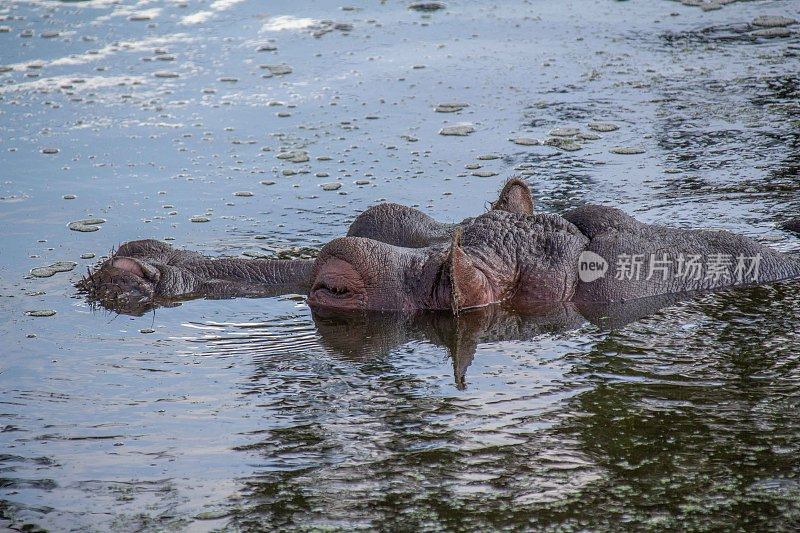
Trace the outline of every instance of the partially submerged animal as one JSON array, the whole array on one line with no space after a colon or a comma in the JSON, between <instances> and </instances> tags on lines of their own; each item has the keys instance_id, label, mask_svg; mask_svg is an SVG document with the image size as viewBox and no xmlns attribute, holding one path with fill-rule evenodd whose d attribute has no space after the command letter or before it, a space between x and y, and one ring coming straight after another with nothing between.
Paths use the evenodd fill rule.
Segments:
<instances>
[{"instance_id":1,"label":"partially submerged animal","mask_svg":"<svg viewBox=\"0 0 800 533\"><path fill-rule=\"evenodd\" d=\"M339 310L450 310L454 312L500 302L519 310L546 302L602 303L760 283L800 277L800 261L747 238L723 231L677 229L638 222L618 209L588 204L562 214L534 213L534 203L526 182L514 178L507 182L489 211L456 224L441 223L413 208L387 202L367 209L351 224L346 237L334 239L323 247L315 260L280 260L225 258L213 259L151 239L127 242L78 285L94 298L113 310L138 305L162 304L185 298L255 297L307 291L310 307Z\"/></svg>"}]
</instances>

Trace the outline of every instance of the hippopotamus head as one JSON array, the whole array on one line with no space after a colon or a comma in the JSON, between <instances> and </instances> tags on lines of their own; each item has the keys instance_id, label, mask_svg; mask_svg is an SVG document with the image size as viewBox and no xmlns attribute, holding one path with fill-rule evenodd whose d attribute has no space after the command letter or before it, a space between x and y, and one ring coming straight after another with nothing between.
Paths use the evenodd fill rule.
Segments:
<instances>
[{"instance_id":1,"label":"hippopotamus head","mask_svg":"<svg viewBox=\"0 0 800 533\"><path fill-rule=\"evenodd\" d=\"M365 211L353 222L346 237L334 239L323 247L315 261L223 258L211 259L192 252L177 250L164 243L151 240L133 241L123 245L78 285L95 300L115 310L138 309L146 302L163 302L193 297L261 296L283 292L308 292L308 304L316 308L345 310L368 309L375 310L458 309L483 305L495 301L508 291L514 274L511 263L514 242L526 240L529 228L513 224L514 217L532 215L533 201L527 186L522 180L512 179L506 183L487 214L455 224L439 223L418 210L395 204L381 204ZM483 246L487 240L497 241L497 246ZM502 234L507 236L504 244L496 239Z\"/></svg>"}]
</instances>

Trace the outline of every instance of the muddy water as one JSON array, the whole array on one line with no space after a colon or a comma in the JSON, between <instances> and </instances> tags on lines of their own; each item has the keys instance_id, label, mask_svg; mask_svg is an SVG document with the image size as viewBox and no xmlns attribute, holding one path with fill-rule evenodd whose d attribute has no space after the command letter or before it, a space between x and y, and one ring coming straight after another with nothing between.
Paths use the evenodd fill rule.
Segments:
<instances>
[{"instance_id":1,"label":"muddy water","mask_svg":"<svg viewBox=\"0 0 800 533\"><path fill-rule=\"evenodd\" d=\"M30 525L59 530L190 530L282 528L489 529L652 527L788 529L800 522L800 353L800 292L793 283L716 294L592 322L569 308L518 318L493 309L463 317L314 317L298 295L258 300L195 301L140 317L118 316L89 307L70 287L81 272L126 239L156 237L212 255L302 255L343 232L356 213L383 199L414 205L449 222L480 212L507 176L523 175L535 190L539 209L556 212L588 202L619 206L643 220L687 227L722 227L757 238L787 252L800 250L800 241L775 226L799 211L800 25L752 24L761 14L800 18L797 2L736 2L715 10L671 2L452 2L437 12L408 10L405 3L273 2L222 0L211 2L11 1L0 4L0 380L0 527Z\"/></svg>"}]
</instances>

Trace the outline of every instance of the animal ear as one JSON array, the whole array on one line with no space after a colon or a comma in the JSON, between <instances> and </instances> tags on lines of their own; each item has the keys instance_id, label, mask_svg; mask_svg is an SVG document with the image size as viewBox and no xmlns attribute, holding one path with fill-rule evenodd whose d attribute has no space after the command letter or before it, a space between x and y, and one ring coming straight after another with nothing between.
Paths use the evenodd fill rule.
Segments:
<instances>
[{"instance_id":1,"label":"animal ear","mask_svg":"<svg viewBox=\"0 0 800 533\"><path fill-rule=\"evenodd\" d=\"M447 260L451 288L450 302L452 311L457 315L461 310L486 305L493 302L491 289L485 275L475 266L474 262L465 252L461 246L461 229L457 228L454 233Z\"/></svg>"},{"instance_id":2,"label":"animal ear","mask_svg":"<svg viewBox=\"0 0 800 533\"><path fill-rule=\"evenodd\" d=\"M518 178L513 178L507 181L500 193L497 201L492 204L492 210L501 210L514 213L529 215L533 213L533 208L534 202L529 188L526 182Z\"/></svg>"}]
</instances>

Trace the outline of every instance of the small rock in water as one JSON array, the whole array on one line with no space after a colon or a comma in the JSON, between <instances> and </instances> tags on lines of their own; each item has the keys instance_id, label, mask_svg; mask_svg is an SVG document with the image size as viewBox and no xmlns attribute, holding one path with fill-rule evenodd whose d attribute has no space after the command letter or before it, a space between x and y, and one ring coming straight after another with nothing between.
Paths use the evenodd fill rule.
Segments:
<instances>
[{"instance_id":1,"label":"small rock in water","mask_svg":"<svg viewBox=\"0 0 800 533\"><path fill-rule=\"evenodd\" d=\"M234 196L241 197L252 197L254 194L252 192L248 191L238 191L234 193Z\"/></svg>"},{"instance_id":2,"label":"small rock in water","mask_svg":"<svg viewBox=\"0 0 800 533\"><path fill-rule=\"evenodd\" d=\"M543 143L544 145L551 146L561 150L568 151L576 151L582 149L581 145L569 139L561 137L553 137L546 139Z\"/></svg>"},{"instance_id":3,"label":"small rock in water","mask_svg":"<svg viewBox=\"0 0 800 533\"><path fill-rule=\"evenodd\" d=\"M194 216L190 218L190 222L197 223L205 223L210 221L210 218L206 216Z\"/></svg>"},{"instance_id":4,"label":"small rock in water","mask_svg":"<svg viewBox=\"0 0 800 533\"><path fill-rule=\"evenodd\" d=\"M277 182L270 180L264 180L260 181L260 185L261 184L266 186L273 185Z\"/></svg>"},{"instance_id":5,"label":"small rock in water","mask_svg":"<svg viewBox=\"0 0 800 533\"><path fill-rule=\"evenodd\" d=\"M443 127L439 132L440 135L449 136L466 136L474 132L476 130L472 124L461 124L459 125L455 125Z\"/></svg>"},{"instance_id":6,"label":"small rock in water","mask_svg":"<svg viewBox=\"0 0 800 533\"><path fill-rule=\"evenodd\" d=\"M614 147L610 149L610 153L625 155L633 155L645 153L644 149L640 147L621 147L617 146L619 147Z\"/></svg>"},{"instance_id":7,"label":"small rock in water","mask_svg":"<svg viewBox=\"0 0 800 533\"><path fill-rule=\"evenodd\" d=\"M151 328L143 328L139 330L140 333L145 334L150 334L155 332L155 330Z\"/></svg>"},{"instance_id":8,"label":"small rock in water","mask_svg":"<svg viewBox=\"0 0 800 533\"><path fill-rule=\"evenodd\" d=\"M526 137L520 137L518 138L512 139L512 142L518 145L525 146L534 146L542 144L538 139Z\"/></svg>"},{"instance_id":9,"label":"small rock in water","mask_svg":"<svg viewBox=\"0 0 800 533\"><path fill-rule=\"evenodd\" d=\"M481 155L476 158L479 160L493 160L498 159L501 157L495 154L484 154L486 155Z\"/></svg>"},{"instance_id":10,"label":"small rock in water","mask_svg":"<svg viewBox=\"0 0 800 533\"><path fill-rule=\"evenodd\" d=\"M84 232L93 232L100 230L99 225L105 223L107 220L100 218L91 218L70 222L67 228L73 231Z\"/></svg>"},{"instance_id":11,"label":"small rock in water","mask_svg":"<svg viewBox=\"0 0 800 533\"><path fill-rule=\"evenodd\" d=\"M65 200L73 200L77 198L77 196L73 194L66 194L61 197Z\"/></svg>"},{"instance_id":12,"label":"small rock in water","mask_svg":"<svg viewBox=\"0 0 800 533\"><path fill-rule=\"evenodd\" d=\"M369 185L371 182L368 180L356 180L354 183L354 184L359 185Z\"/></svg>"},{"instance_id":13,"label":"small rock in water","mask_svg":"<svg viewBox=\"0 0 800 533\"><path fill-rule=\"evenodd\" d=\"M276 51L277 49L278 48L274 45L270 44L263 44L258 47L256 51L258 52L271 51Z\"/></svg>"},{"instance_id":14,"label":"small rock in water","mask_svg":"<svg viewBox=\"0 0 800 533\"><path fill-rule=\"evenodd\" d=\"M50 155L58 154L60 150L58 148L46 147L41 150L42 155L43 154Z\"/></svg>"},{"instance_id":15,"label":"small rock in water","mask_svg":"<svg viewBox=\"0 0 800 533\"><path fill-rule=\"evenodd\" d=\"M25 312L26 316L37 317L50 317L56 315L56 310L45 309L47 310L30 310Z\"/></svg>"},{"instance_id":16,"label":"small rock in water","mask_svg":"<svg viewBox=\"0 0 800 533\"><path fill-rule=\"evenodd\" d=\"M47 266L34 268L29 271L32 276L41 278L50 277L57 273L70 271L74 269L77 263L66 261L59 261Z\"/></svg>"},{"instance_id":17,"label":"small rock in water","mask_svg":"<svg viewBox=\"0 0 800 533\"><path fill-rule=\"evenodd\" d=\"M602 132L609 132L614 131L620 129L616 124L605 122L593 122L588 124L588 128L595 131Z\"/></svg>"},{"instance_id":18,"label":"small rock in water","mask_svg":"<svg viewBox=\"0 0 800 533\"><path fill-rule=\"evenodd\" d=\"M582 132L577 135L578 140L579 139L592 141L590 140L598 140L602 138L600 135L594 133L588 132Z\"/></svg>"},{"instance_id":19,"label":"small rock in water","mask_svg":"<svg viewBox=\"0 0 800 533\"><path fill-rule=\"evenodd\" d=\"M153 74L155 78L178 78L179 76L180 75L176 72L170 71L158 71Z\"/></svg>"},{"instance_id":20,"label":"small rock in water","mask_svg":"<svg viewBox=\"0 0 800 533\"><path fill-rule=\"evenodd\" d=\"M472 175L478 177L490 177L498 175L498 173L493 171L480 170L472 172Z\"/></svg>"},{"instance_id":21,"label":"small rock in water","mask_svg":"<svg viewBox=\"0 0 800 533\"><path fill-rule=\"evenodd\" d=\"M560 137L569 137L577 135L581 131L576 128L555 128L549 132L550 135Z\"/></svg>"},{"instance_id":22,"label":"small rock in water","mask_svg":"<svg viewBox=\"0 0 800 533\"><path fill-rule=\"evenodd\" d=\"M451 113L460 111L465 108L470 106L466 103L456 103L452 102L450 103L442 103L437 105L435 109L436 112L445 113Z\"/></svg>"},{"instance_id":23,"label":"small rock in water","mask_svg":"<svg viewBox=\"0 0 800 533\"><path fill-rule=\"evenodd\" d=\"M94 253L88 252L90 253L85 253L80 256L81 259L91 259L95 257L96 256Z\"/></svg>"},{"instance_id":24,"label":"small rock in water","mask_svg":"<svg viewBox=\"0 0 800 533\"><path fill-rule=\"evenodd\" d=\"M469 170L476 170L481 168L481 165L477 163L471 163L465 165L465 168Z\"/></svg>"},{"instance_id":25,"label":"small rock in water","mask_svg":"<svg viewBox=\"0 0 800 533\"><path fill-rule=\"evenodd\" d=\"M423 12L431 12L447 8L445 4L441 2L416 2L409 5L408 8L412 10Z\"/></svg>"},{"instance_id":26,"label":"small rock in water","mask_svg":"<svg viewBox=\"0 0 800 533\"><path fill-rule=\"evenodd\" d=\"M797 20L788 17L771 15L762 15L757 17L752 21L752 25L760 27L771 28L788 26L797 23Z\"/></svg>"},{"instance_id":27,"label":"small rock in water","mask_svg":"<svg viewBox=\"0 0 800 533\"><path fill-rule=\"evenodd\" d=\"M341 183L335 182L331 182L329 183L325 183L320 185L321 188L326 191L333 191L337 190L341 188Z\"/></svg>"}]
</instances>

